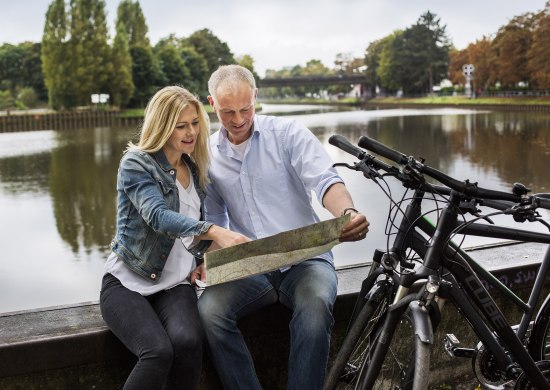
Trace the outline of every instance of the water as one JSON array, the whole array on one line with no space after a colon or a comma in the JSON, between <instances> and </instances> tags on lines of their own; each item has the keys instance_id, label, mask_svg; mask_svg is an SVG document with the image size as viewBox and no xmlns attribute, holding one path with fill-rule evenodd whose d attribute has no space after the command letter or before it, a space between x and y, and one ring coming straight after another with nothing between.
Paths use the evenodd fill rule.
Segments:
<instances>
[{"instance_id":1,"label":"water","mask_svg":"<svg viewBox=\"0 0 550 390\"><path fill-rule=\"evenodd\" d=\"M116 172L121 154L128 140L136 138L136 128L87 128L68 131L42 131L0 134L0 239L2 272L0 276L0 312L14 311L97 300L104 261L109 253L109 244L114 233L116 209ZM410 110L406 109L372 111L346 110L325 106L277 106L265 105L265 112L276 112L288 115L298 112L297 119L308 126L326 146L327 150L335 162L353 162L353 158L327 143L330 135L339 133L356 143L361 135L369 135L407 154L425 158L428 164L461 179L469 178L491 188L508 190L516 180L532 187L534 192L550 192L550 114L491 112L451 109ZM339 168L359 210L371 221L371 231L364 242L339 244L334 250L337 267L370 260L374 248L386 246L384 231L389 204L377 186L357 172ZM402 194L402 186L388 179L388 186L394 195ZM316 208L323 219L331 216L317 204ZM466 246L486 243L474 240L464 242Z\"/></svg>"}]
</instances>

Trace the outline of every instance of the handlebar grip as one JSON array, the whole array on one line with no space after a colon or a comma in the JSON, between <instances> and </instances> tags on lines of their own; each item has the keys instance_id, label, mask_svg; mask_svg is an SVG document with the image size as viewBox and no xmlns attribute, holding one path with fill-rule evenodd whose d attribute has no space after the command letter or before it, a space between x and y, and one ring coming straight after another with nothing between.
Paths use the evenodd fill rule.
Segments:
<instances>
[{"instance_id":1,"label":"handlebar grip","mask_svg":"<svg viewBox=\"0 0 550 390\"><path fill-rule=\"evenodd\" d=\"M373 139L366 136L361 136L358 143L360 147L368 150L378 154L400 164L404 164L407 160L407 156Z\"/></svg>"},{"instance_id":2,"label":"handlebar grip","mask_svg":"<svg viewBox=\"0 0 550 390\"><path fill-rule=\"evenodd\" d=\"M354 156L361 160L365 157L366 153L357 147L352 144L343 136L335 134L337 135L332 135L329 139L329 144L333 145Z\"/></svg>"},{"instance_id":3,"label":"handlebar grip","mask_svg":"<svg viewBox=\"0 0 550 390\"><path fill-rule=\"evenodd\" d=\"M550 199L542 197L537 197L538 203L540 208L550 209Z\"/></svg>"}]
</instances>

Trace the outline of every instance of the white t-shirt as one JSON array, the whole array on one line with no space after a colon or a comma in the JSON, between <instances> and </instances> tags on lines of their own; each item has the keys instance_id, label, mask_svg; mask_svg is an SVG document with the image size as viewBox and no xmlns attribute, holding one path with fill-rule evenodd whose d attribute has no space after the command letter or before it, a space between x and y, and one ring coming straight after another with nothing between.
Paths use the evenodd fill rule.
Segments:
<instances>
[{"instance_id":1,"label":"white t-shirt","mask_svg":"<svg viewBox=\"0 0 550 390\"><path fill-rule=\"evenodd\" d=\"M190 246L194 239L194 236L186 236L176 240L168 257L160 279L156 282L153 282L140 276L133 271L113 252L109 256L105 265L105 272L110 273L119 279L126 288L139 293L144 296L151 295L157 292L168 289L180 284L189 284L189 274L196 266L195 257L185 249ZM191 173L189 186L185 188L176 180L179 192L180 209L179 213L198 220L200 217L200 200L194 185Z\"/></svg>"}]
</instances>

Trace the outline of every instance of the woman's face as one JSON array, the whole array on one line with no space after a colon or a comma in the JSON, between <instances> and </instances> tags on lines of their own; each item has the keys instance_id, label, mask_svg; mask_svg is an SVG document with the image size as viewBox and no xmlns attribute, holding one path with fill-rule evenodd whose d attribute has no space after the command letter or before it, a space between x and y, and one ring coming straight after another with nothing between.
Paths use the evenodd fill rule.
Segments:
<instances>
[{"instance_id":1,"label":"woman's face","mask_svg":"<svg viewBox=\"0 0 550 390\"><path fill-rule=\"evenodd\" d=\"M172 134L163 149L169 155L191 154L194 150L197 138L198 138L200 129L198 113L194 105L190 104L181 111Z\"/></svg>"}]
</instances>

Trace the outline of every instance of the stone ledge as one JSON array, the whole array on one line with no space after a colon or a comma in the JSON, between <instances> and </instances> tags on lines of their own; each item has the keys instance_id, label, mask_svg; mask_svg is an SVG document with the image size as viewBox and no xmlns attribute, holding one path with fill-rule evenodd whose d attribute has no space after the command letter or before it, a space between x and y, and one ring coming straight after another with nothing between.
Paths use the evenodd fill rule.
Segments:
<instances>
[{"instance_id":1,"label":"stone ledge","mask_svg":"<svg viewBox=\"0 0 550 390\"><path fill-rule=\"evenodd\" d=\"M0 389L54 389L87 388L106 389L121 386L136 360L109 330L104 323L96 301L78 305L64 306L27 311L0 314ZM281 305L271 305L243 319L239 325L247 341L255 361L257 372L265 388L284 388L286 380L286 366L289 347L288 323L290 318L290 311ZM541 244L523 244L479 250L474 256L508 286L515 289L528 287L532 282L546 246ZM368 265L364 264L338 270L339 285L338 296L334 309L335 325L333 331L332 355L336 351L343 337L361 282L368 272ZM207 389L220 388L215 372L206 358L200 388Z\"/></svg>"}]
</instances>

